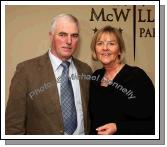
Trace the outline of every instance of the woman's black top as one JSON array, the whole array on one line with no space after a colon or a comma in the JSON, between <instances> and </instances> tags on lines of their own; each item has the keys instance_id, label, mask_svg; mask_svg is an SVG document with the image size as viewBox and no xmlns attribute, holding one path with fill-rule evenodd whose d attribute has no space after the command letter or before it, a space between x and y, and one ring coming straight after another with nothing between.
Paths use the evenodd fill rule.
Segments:
<instances>
[{"instance_id":1,"label":"woman's black top","mask_svg":"<svg viewBox=\"0 0 167 147\"><path fill-rule=\"evenodd\" d=\"M103 68L95 71L92 76L94 76L97 78L92 78L90 86L90 99L89 104L91 124L91 130L90 134L95 134L97 133L95 129L100 126L104 125L108 123L116 123L117 127L117 132L114 134L125 135L123 134L132 135L151 135L155 134L155 90L153 85L150 79L143 70L138 67L133 67L126 64L121 70L110 83L111 84L107 87L100 86L101 82L105 72L105 69Z\"/></svg>"}]
</instances>

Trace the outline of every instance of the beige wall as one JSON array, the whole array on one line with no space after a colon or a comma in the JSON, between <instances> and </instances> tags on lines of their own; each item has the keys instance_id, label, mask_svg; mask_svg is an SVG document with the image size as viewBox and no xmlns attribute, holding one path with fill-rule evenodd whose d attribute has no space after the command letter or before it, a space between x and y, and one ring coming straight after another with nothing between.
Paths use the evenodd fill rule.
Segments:
<instances>
[{"instance_id":1,"label":"beige wall","mask_svg":"<svg viewBox=\"0 0 167 147\"><path fill-rule=\"evenodd\" d=\"M15 71L17 64L22 61L36 57L43 54L47 51L50 46L48 33L50 26L51 19L56 15L60 13L68 13L72 14L78 18L80 23L81 35L80 47L75 54L76 57L88 63L94 70L102 66L99 64L101 63L93 62L91 58L90 45L91 39L93 35L93 28L100 28L105 25L111 25L117 27L121 27L123 30L123 36L125 40L126 48L126 59L128 64L138 66L144 69L154 83L154 76L155 70L154 64L155 38L151 36L153 34L154 22L148 22L154 18L154 6L136 6L136 43L136 55L135 62L133 55L134 51L133 44L133 6L68 6L11 6L6 6L5 11L6 18L5 27L5 57L6 63L5 70L6 74L5 85L6 103L8 98L9 93L9 89L10 83ZM101 17L98 21L90 21L92 7L96 12L98 16L102 8L104 8L104 16L106 21L102 21ZM112 8L117 8L117 13L119 13L122 9L126 15L128 9L130 9L126 20L125 22L121 16L117 22L115 12ZM140 28L145 28L145 34L144 32L140 38ZM141 18L139 18L139 13L139 9L141 9ZM137 22L140 19L146 22ZM113 21L107 21L107 20L107 16L109 20L113 19ZM148 8L150 11L148 12ZM150 18L148 21L148 17Z\"/></svg>"}]
</instances>

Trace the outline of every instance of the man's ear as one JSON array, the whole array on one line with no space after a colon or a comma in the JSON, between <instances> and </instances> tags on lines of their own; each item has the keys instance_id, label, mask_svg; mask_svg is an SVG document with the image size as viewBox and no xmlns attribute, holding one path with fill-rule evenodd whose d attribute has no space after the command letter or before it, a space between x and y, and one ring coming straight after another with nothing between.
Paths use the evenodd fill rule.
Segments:
<instances>
[{"instance_id":1,"label":"man's ear","mask_svg":"<svg viewBox=\"0 0 167 147\"><path fill-rule=\"evenodd\" d=\"M49 35L50 40L52 43L53 38L53 34L50 30Z\"/></svg>"}]
</instances>

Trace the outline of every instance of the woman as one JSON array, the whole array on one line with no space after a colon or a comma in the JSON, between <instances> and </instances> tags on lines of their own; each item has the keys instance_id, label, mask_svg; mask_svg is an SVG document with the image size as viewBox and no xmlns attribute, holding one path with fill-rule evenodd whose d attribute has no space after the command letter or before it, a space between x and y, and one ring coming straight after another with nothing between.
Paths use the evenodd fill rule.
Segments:
<instances>
[{"instance_id":1,"label":"woman","mask_svg":"<svg viewBox=\"0 0 167 147\"><path fill-rule=\"evenodd\" d=\"M93 58L100 61L103 65L103 68L95 71L92 76L100 76L99 80L92 80L90 87L90 103L89 103L91 123L91 130L90 134L109 135L117 134L122 135L151 135L155 134L154 116L155 112L154 110L155 96L155 92L154 87L150 79L144 71L138 67L133 67L128 65L124 63L124 58L125 48L124 41L121 34L119 30L110 26L105 26L105 27L96 32L92 40L91 47L93 54Z\"/></svg>"}]
</instances>

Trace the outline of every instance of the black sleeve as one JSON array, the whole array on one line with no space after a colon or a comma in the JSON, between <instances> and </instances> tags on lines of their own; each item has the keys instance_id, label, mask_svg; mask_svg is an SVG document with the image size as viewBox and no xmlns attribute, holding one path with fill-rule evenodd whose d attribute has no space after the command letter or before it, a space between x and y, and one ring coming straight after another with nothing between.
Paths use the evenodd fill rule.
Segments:
<instances>
[{"instance_id":1,"label":"black sleeve","mask_svg":"<svg viewBox=\"0 0 167 147\"><path fill-rule=\"evenodd\" d=\"M146 135L151 135L155 134L155 90L151 80L150 79L142 69L138 68L136 69L135 69L132 76L133 76L132 80L130 84L130 88L131 88L135 96L135 98L129 99L127 100L126 105L125 116L126 114L126 121L119 122L117 123L117 127L118 129L117 134L123 134Z\"/></svg>"},{"instance_id":2,"label":"black sleeve","mask_svg":"<svg viewBox=\"0 0 167 147\"><path fill-rule=\"evenodd\" d=\"M98 82L101 81L101 73L100 71L102 70L98 70L96 71L91 75L97 78L98 79L94 80L93 79L90 81L89 94L89 102L88 107L89 111L90 123L90 133L88 134L95 135L97 134L96 127L95 128L97 121L95 118L95 114L94 116L96 110L94 106L95 106L96 100L95 102L95 98L97 95L96 96L97 90Z\"/></svg>"},{"instance_id":3,"label":"black sleeve","mask_svg":"<svg viewBox=\"0 0 167 147\"><path fill-rule=\"evenodd\" d=\"M90 133L88 134L95 135L96 133L93 123L94 119L92 114L93 114L92 110L93 112L93 102L92 98L94 98L95 90L95 88L92 88L95 86L92 80L90 82L89 97L89 109L88 107L89 111L90 123Z\"/></svg>"}]
</instances>

